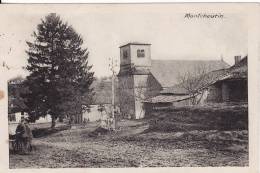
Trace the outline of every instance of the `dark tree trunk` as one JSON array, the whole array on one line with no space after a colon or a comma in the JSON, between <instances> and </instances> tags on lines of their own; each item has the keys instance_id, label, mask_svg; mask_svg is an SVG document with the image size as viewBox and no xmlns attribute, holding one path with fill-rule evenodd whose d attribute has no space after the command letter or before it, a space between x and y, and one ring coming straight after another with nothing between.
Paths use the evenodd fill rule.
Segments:
<instances>
[{"instance_id":1,"label":"dark tree trunk","mask_svg":"<svg viewBox=\"0 0 260 173\"><path fill-rule=\"evenodd\" d=\"M52 117L51 128L53 129L54 128L56 124L55 119L56 118Z\"/></svg>"}]
</instances>

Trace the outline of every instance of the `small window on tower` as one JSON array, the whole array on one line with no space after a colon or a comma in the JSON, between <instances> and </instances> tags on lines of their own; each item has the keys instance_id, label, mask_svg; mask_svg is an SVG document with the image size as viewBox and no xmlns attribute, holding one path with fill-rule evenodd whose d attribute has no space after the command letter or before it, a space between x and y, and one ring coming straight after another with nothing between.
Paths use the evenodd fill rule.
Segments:
<instances>
[{"instance_id":1,"label":"small window on tower","mask_svg":"<svg viewBox=\"0 0 260 173\"><path fill-rule=\"evenodd\" d=\"M137 52L137 57L145 57L145 53L144 49L138 49Z\"/></svg>"},{"instance_id":2,"label":"small window on tower","mask_svg":"<svg viewBox=\"0 0 260 173\"><path fill-rule=\"evenodd\" d=\"M127 59L128 55L128 54L127 50L124 50L123 53L123 58L126 59Z\"/></svg>"}]
</instances>

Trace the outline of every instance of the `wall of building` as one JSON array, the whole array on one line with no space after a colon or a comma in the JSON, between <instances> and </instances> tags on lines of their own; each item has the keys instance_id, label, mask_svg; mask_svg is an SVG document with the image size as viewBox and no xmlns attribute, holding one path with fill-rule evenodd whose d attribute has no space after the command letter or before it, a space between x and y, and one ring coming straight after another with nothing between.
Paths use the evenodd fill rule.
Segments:
<instances>
[{"instance_id":1,"label":"wall of building","mask_svg":"<svg viewBox=\"0 0 260 173\"><path fill-rule=\"evenodd\" d=\"M206 100L206 102L221 102L222 100L222 84L218 83L215 84L210 86L209 86L208 90L208 94Z\"/></svg>"},{"instance_id":2,"label":"wall of building","mask_svg":"<svg viewBox=\"0 0 260 173\"><path fill-rule=\"evenodd\" d=\"M224 102L234 102L247 101L248 93L247 80L244 79L240 80L235 79L237 80L227 81L221 81L216 83L212 85L207 89L208 93L206 99L204 99L206 103L207 102L213 102L217 103Z\"/></svg>"},{"instance_id":3,"label":"wall of building","mask_svg":"<svg viewBox=\"0 0 260 173\"><path fill-rule=\"evenodd\" d=\"M135 65L136 66L151 66L151 50L150 45L130 45L130 47L131 63ZM138 48L140 50L144 50L145 53L145 57L137 57L137 52Z\"/></svg>"},{"instance_id":4,"label":"wall of building","mask_svg":"<svg viewBox=\"0 0 260 173\"><path fill-rule=\"evenodd\" d=\"M51 122L52 121L51 117L52 116L48 114L44 117L40 117L38 120L37 119L35 123L44 123Z\"/></svg>"},{"instance_id":5,"label":"wall of building","mask_svg":"<svg viewBox=\"0 0 260 173\"><path fill-rule=\"evenodd\" d=\"M131 118L135 117L135 105L134 88L134 77L131 75L125 75L123 76L119 76L119 97L119 103L120 111L123 117L127 118Z\"/></svg>"},{"instance_id":6,"label":"wall of building","mask_svg":"<svg viewBox=\"0 0 260 173\"><path fill-rule=\"evenodd\" d=\"M129 75L119 76L119 98L120 110L124 117L129 118L139 119L144 117L145 116L145 112L143 102L145 100L148 98L158 95L162 88L161 86L155 78L150 74L146 75Z\"/></svg>"},{"instance_id":7,"label":"wall of building","mask_svg":"<svg viewBox=\"0 0 260 173\"><path fill-rule=\"evenodd\" d=\"M148 76L150 75L134 75L134 89L135 107L135 119L139 119L144 118L145 114L145 110L144 109L143 104L142 102L148 97L147 94L148 87L149 87L147 82L148 80Z\"/></svg>"},{"instance_id":8,"label":"wall of building","mask_svg":"<svg viewBox=\"0 0 260 173\"><path fill-rule=\"evenodd\" d=\"M90 105L90 110L83 113L83 122L85 118L86 121L92 122L101 120L105 120L110 116L108 115L112 115L112 104L103 104L103 109L105 109L101 111L99 110L100 106L101 105ZM119 112L119 109L116 105L115 110L117 112Z\"/></svg>"},{"instance_id":9,"label":"wall of building","mask_svg":"<svg viewBox=\"0 0 260 173\"><path fill-rule=\"evenodd\" d=\"M225 102L229 101L230 88L229 87L227 83L223 82L222 83L221 89L222 93L221 91L222 100L221 101Z\"/></svg>"},{"instance_id":10,"label":"wall of building","mask_svg":"<svg viewBox=\"0 0 260 173\"><path fill-rule=\"evenodd\" d=\"M158 82L153 76L152 74L147 74L149 75L134 75L135 101L135 113L136 119L144 118L145 114L145 109L144 104L143 102L147 99L155 96L158 95L162 88L160 84Z\"/></svg>"},{"instance_id":11,"label":"wall of building","mask_svg":"<svg viewBox=\"0 0 260 173\"><path fill-rule=\"evenodd\" d=\"M223 101L237 102L241 102L249 100L248 99L248 93L247 80L242 79L238 79L238 80L227 81L223 81L222 85L223 87L223 94L222 92L223 97Z\"/></svg>"},{"instance_id":12,"label":"wall of building","mask_svg":"<svg viewBox=\"0 0 260 173\"><path fill-rule=\"evenodd\" d=\"M208 88L204 90L201 92L202 93L196 96L196 100L199 105L203 105L207 103L207 99L209 95L209 89Z\"/></svg>"},{"instance_id":13,"label":"wall of building","mask_svg":"<svg viewBox=\"0 0 260 173\"><path fill-rule=\"evenodd\" d=\"M100 105L90 105L90 109L89 112L87 111L83 113L83 120L85 119L91 122L97 121L101 119L102 113L98 110L99 106Z\"/></svg>"},{"instance_id":14,"label":"wall of building","mask_svg":"<svg viewBox=\"0 0 260 173\"><path fill-rule=\"evenodd\" d=\"M131 56L130 45L123 47L120 48L120 65L132 64L131 63ZM127 52L127 57L124 57L124 52Z\"/></svg>"},{"instance_id":15,"label":"wall of building","mask_svg":"<svg viewBox=\"0 0 260 173\"><path fill-rule=\"evenodd\" d=\"M21 117L26 117L27 119L28 115L29 114L24 115L24 113L20 112L15 112L17 113L12 113L8 114L9 122L19 123L21 121Z\"/></svg>"},{"instance_id":16,"label":"wall of building","mask_svg":"<svg viewBox=\"0 0 260 173\"><path fill-rule=\"evenodd\" d=\"M151 74L150 74L147 79L147 85L149 86L147 92L147 96L148 94L147 98L149 98L159 95L163 88L156 78Z\"/></svg>"}]
</instances>

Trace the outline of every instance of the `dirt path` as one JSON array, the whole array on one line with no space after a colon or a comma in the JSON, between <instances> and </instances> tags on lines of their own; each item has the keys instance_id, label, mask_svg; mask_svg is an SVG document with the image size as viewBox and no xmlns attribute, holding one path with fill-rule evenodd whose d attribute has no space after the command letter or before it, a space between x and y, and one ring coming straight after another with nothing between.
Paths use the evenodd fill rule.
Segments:
<instances>
[{"instance_id":1,"label":"dirt path","mask_svg":"<svg viewBox=\"0 0 260 173\"><path fill-rule=\"evenodd\" d=\"M35 139L33 143L37 150L28 155L10 155L10 168L22 168L65 167L165 167L194 166L244 166L248 165L248 151L246 150L247 142L236 142L236 144L228 142L224 145L222 142L213 146L213 143L206 140L207 136L211 136L218 132L197 131L186 133L182 132L174 133L164 133L156 132L142 133L148 128L147 124L137 123L126 127L117 133L113 133L96 137L89 137L88 135L95 127L95 125L81 129L67 130L53 134L47 137ZM237 145L238 151L234 150L234 145ZM234 133L225 132L225 135Z\"/></svg>"}]
</instances>

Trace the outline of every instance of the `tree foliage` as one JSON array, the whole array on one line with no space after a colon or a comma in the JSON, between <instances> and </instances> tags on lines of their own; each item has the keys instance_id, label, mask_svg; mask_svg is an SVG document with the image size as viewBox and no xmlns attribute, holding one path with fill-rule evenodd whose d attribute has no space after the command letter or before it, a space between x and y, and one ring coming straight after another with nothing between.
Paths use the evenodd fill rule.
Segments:
<instances>
[{"instance_id":1,"label":"tree foliage","mask_svg":"<svg viewBox=\"0 0 260 173\"><path fill-rule=\"evenodd\" d=\"M27 107L26 107L24 98L22 96L28 92L28 89L25 87L24 82L25 79L20 76L16 76L18 77L13 78L8 81L8 113L11 113L22 112L26 111Z\"/></svg>"},{"instance_id":2,"label":"tree foliage","mask_svg":"<svg viewBox=\"0 0 260 173\"><path fill-rule=\"evenodd\" d=\"M81 36L77 34L73 27L62 21L58 15L51 13L43 19L37 27L37 31L33 33L34 42L27 42L29 49L26 51L28 55L28 64L26 68L31 74L27 77L26 84L29 89L30 93L26 95L27 99L26 103L29 109L28 113L31 117L36 119L47 114L51 115L53 122L59 117L80 115L88 105L91 99L92 93L90 86L93 80L94 73L90 71L92 67L88 63L88 56L89 52L86 48L82 48L83 40Z\"/></svg>"}]
</instances>

